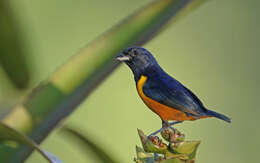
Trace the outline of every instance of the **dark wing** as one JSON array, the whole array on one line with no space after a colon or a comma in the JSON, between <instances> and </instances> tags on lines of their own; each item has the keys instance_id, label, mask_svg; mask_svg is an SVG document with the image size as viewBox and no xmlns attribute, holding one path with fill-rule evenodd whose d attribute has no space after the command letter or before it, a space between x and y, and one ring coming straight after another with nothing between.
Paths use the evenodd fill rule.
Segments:
<instances>
[{"instance_id":1,"label":"dark wing","mask_svg":"<svg viewBox=\"0 0 260 163\"><path fill-rule=\"evenodd\" d=\"M186 113L186 114L190 114L194 116L198 116L202 115L204 111L202 102L199 100L197 96L184 86L176 80L165 74L166 75L154 78L148 78L146 82L143 87L143 91L145 95L163 104L173 108L177 109Z\"/></svg>"}]
</instances>

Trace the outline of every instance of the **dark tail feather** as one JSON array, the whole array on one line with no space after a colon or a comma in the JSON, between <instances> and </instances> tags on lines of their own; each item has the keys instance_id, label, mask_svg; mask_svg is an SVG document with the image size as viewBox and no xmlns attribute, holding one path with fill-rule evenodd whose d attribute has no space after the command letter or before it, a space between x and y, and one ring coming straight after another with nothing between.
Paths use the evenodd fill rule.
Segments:
<instances>
[{"instance_id":1,"label":"dark tail feather","mask_svg":"<svg viewBox=\"0 0 260 163\"><path fill-rule=\"evenodd\" d=\"M208 109L206 113L208 114L207 115L218 118L219 119L223 120L229 123L231 123L231 119L228 117L222 114L209 110Z\"/></svg>"}]
</instances>

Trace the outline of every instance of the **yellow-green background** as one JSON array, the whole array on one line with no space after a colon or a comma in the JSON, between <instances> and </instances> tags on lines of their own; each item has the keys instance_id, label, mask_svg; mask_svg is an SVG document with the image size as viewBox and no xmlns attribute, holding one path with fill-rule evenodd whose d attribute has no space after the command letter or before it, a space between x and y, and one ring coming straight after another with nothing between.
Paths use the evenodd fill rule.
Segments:
<instances>
[{"instance_id":1,"label":"yellow-green background","mask_svg":"<svg viewBox=\"0 0 260 163\"><path fill-rule=\"evenodd\" d=\"M202 140L197 157L197 163L230 163L259 162L260 132L259 84L260 80L259 70L260 54L260 21L259 17L260 13L258 0L211 0L188 16L169 28L145 46L154 54L158 61L165 70L195 92L201 99L207 107L230 116L232 120L231 125L216 119L206 119L194 122L187 122L176 127L185 133L189 139L197 139ZM92 40L121 19L149 1L131 0L79 0L75 1L69 0L11 0L12 7L23 28L27 53L26 58L32 78L31 87L36 86L39 82L48 77L55 69L87 43ZM130 71L125 65L121 65L72 115L62 123L73 124L81 128L83 133L90 136L97 143L122 162L132 162L135 155L135 146L140 144L136 129L141 128L148 134L161 126L161 120L146 107L138 97L135 88L133 77ZM62 136L56 129L42 144L43 148L56 155L67 163L91 163L96 162L91 153L85 153L69 139ZM0 68L0 100L3 104L13 92L11 87ZM34 153L27 163L44 162L39 155Z\"/></svg>"}]
</instances>

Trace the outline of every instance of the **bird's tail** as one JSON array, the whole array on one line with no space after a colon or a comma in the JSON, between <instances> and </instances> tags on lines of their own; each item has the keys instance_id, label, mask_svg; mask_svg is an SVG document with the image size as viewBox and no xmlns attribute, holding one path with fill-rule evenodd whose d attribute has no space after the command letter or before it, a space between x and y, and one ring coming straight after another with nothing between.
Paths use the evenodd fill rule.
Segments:
<instances>
[{"instance_id":1,"label":"bird's tail","mask_svg":"<svg viewBox=\"0 0 260 163\"><path fill-rule=\"evenodd\" d=\"M228 117L222 114L209 110L208 109L206 113L208 114L207 115L218 118L219 119L223 120L229 123L231 123L231 119Z\"/></svg>"}]
</instances>

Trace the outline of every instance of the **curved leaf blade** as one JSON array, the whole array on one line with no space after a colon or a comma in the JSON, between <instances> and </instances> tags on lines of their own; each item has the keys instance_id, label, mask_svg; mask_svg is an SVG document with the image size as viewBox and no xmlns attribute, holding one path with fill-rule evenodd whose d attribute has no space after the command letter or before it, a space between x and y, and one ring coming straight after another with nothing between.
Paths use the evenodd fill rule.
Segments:
<instances>
[{"instance_id":1,"label":"curved leaf blade","mask_svg":"<svg viewBox=\"0 0 260 163\"><path fill-rule=\"evenodd\" d=\"M25 88L28 86L30 78L28 68L24 56L25 58L25 51L23 47L22 40L21 36L19 32L19 24L14 18L12 14L8 5L8 1L0 1L0 39L1 37L0 44L0 63L10 80L13 82L16 87L20 89Z\"/></svg>"},{"instance_id":2,"label":"curved leaf blade","mask_svg":"<svg viewBox=\"0 0 260 163\"><path fill-rule=\"evenodd\" d=\"M18 142L25 145L29 146L34 149L38 151L48 162L53 163L62 163L62 161L61 161L53 155L48 152L43 150L34 142L29 138L23 134L16 130L8 126L2 122L0 122L0 143L1 141L3 142L8 140L9 141L13 141Z\"/></svg>"},{"instance_id":3,"label":"curved leaf blade","mask_svg":"<svg viewBox=\"0 0 260 163\"><path fill-rule=\"evenodd\" d=\"M81 147L83 147L83 149L88 150L86 149L91 149L96 156L101 162L108 163L115 163L119 162L114 158L112 157L103 149L95 143L89 138L85 135L84 135L77 130L78 129L74 129L71 127L63 127L61 131L67 136L68 136L74 139L79 141L81 143Z\"/></svg>"}]
</instances>

